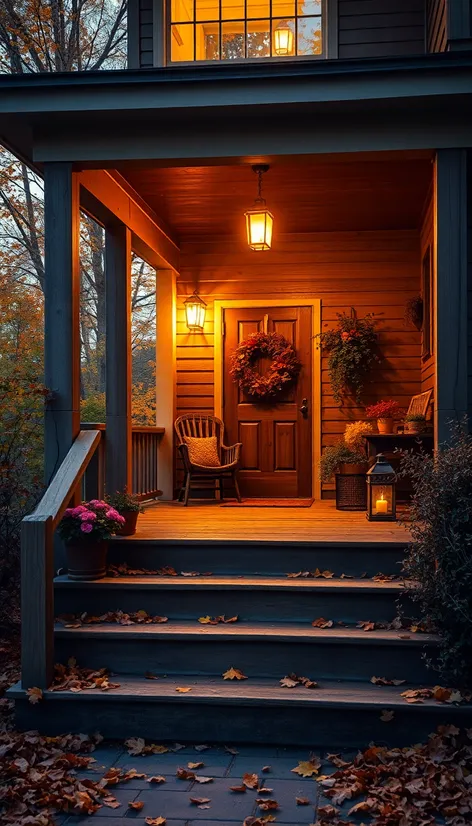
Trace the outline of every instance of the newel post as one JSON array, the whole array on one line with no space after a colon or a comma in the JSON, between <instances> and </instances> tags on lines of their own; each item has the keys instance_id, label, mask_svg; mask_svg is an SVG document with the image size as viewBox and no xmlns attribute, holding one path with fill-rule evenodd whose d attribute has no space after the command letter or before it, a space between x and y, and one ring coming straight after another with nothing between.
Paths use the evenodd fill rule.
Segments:
<instances>
[{"instance_id":1,"label":"newel post","mask_svg":"<svg viewBox=\"0 0 472 826\"><path fill-rule=\"evenodd\" d=\"M46 689L52 683L54 658L53 619L53 533L51 517L38 518L33 516L24 518L21 528L21 615L22 619L21 628L22 649L21 654L21 676L23 689L35 687Z\"/></svg>"},{"instance_id":2,"label":"newel post","mask_svg":"<svg viewBox=\"0 0 472 826\"><path fill-rule=\"evenodd\" d=\"M437 151L435 167L435 250L436 256L435 299L435 357L436 363L434 396L435 418L435 435L436 447L450 438L450 421L461 422L466 414L468 405L467 310L467 152L461 149Z\"/></svg>"},{"instance_id":3,"label":"newel post","mask_svg":"<svg viewBox=\"0 0 472 826\"><path fill-rule=\"evenodd\" d=\"M118 223L106 228L105 255L106 301L106 490L111 493L126 486L131 491L132 481L131 429L131 232L125 225Z\"/></svg>"}]
</instances>

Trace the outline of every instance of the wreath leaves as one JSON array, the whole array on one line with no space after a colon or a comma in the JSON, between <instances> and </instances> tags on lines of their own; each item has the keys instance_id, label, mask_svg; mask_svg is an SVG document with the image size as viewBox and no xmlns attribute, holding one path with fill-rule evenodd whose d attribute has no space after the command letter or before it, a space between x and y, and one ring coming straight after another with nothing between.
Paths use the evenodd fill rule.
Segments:
<instances>
[{"instance_id":1,"label":"wreath leaves","mask_svg":"<svg viewBox=\"0 0 472 826\"><path fill-rule=\"evenodd\" d=\"M239 387L248 394L260 400L272 399L285 388L296 380L302 365L298 358L294 347L285 337L277 333L265 333L259 332L250 335L242 341L231 355L231 364L230 373L235 383L239 383ZM254 368L254 364L262 357L272 358L272 362L267 372L263 375Z\"/></svg>"}]
</instances>

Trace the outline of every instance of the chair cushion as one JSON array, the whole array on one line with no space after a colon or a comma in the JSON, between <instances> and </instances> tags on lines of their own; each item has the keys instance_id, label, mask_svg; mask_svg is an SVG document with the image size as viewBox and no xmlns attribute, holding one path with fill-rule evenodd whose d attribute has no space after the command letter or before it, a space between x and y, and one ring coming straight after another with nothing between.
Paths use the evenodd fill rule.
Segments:
<instances>
[{"instance_id":1,"label":"chair cushion","mask_svg":"<svg viewBox=\"0 0 472 826\"><path fill-rule=\"evenodd\" d=\"M221 465L217 449L217 436L205 437L194 437L184 436L184 441L188 448L189 458L191 463L205 467L217 467Z\"/></svg>"}]
</instances>

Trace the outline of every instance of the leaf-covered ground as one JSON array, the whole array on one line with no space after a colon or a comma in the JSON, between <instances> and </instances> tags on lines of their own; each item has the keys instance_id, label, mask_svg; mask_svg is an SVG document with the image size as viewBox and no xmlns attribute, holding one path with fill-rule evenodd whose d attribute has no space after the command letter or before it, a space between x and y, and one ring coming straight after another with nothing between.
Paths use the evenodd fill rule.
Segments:
<instances>
[{"instance_id":1,"label":"leaf-covered ground","mask_svg":"<svg viewBox=\"0 0 472 826\"><path fill-rule=\"evenodd\" d=\"M192 745L153 743L134 737L122 744L104 743L99 736L90 738L80 735L46 738L34 733L3 732L0 736L0 821L7 826L51 826L55 824L98 824L104 815L106 826L115 826L130 816L142 826L204 826L230 824L261 826L266 823L335 826L348 823L378 826L427 826L434 823L461 826L470 825L472 813L472 730L461 731L451 726L439 729L425 744L400 749L371 746L357 754L341 755L271 747L212 747L205 743Z\"/></svg>"}]
</instances>

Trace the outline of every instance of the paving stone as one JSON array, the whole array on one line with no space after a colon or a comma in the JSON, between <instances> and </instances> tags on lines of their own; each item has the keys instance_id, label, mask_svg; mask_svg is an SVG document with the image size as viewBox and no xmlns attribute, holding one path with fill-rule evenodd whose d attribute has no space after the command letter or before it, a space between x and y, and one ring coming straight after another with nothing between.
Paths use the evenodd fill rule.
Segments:
<instances>
[{"instance_id":1,"label":"paving stone","mask_svg":"<svg viewBox=\"0 0 472 826\"><path fill-rule=\"evenodd\" d=\"M260 758L256 759L248 758L241 756L236 757L231 765L229 772L229 776L233 779L242 777L244 773L257 773L261 779L268 782L269 778L296 779L296 776L290 771L297 766L299 760L308 760L310 755L305 753L303 757L291 758L272 758L266 755L264 759ZM267 765L271 767L269 772L262 772L262 768Z\"/></svg>"},{"instance_id":2,"label":"paving stone","mask_svg":"<svg viewBox=\"0 0 472 826\"><path fill-rule=\"evenodd\" d=\"M197 772L208 776L221 777L225 776L233 759L231 755L224 753L211 753L207 752L200 754L194 752L187 754L180 752L176 754L167 753L160 755L133 756L126 754L122 755L115 765L122 768L134 768L140 772L144 772L149 775L156 774L175 776L178 767L187 768L188 762L204 762L204 767Z\"/></svg>"},{"instance_id":3,"label":"paving stone","mask_svg":"<svg viewBox=\"0 0 472 826\"><path fill-rule=\"evenodd\" d=\"M117 789L114 787L110 789L110 794L121 804L120 807L115 808L111 808L103 805L100 809L97 810L93 816L94 819L98 817L113 818L122 818L126 813L128 806L128 802L133 801L136 799L139 793L137 790L126 789ZM76 823L82 825L85 821L85 819L79 815L71 815L67 821L67 823Z\"/></svg>"},{"instance_id":4,"label":"paving stone","mask_svg":"<svg viewBox=\"0 0 472 826\"><path fill-rule=\"evenodd\" d=\"M229 792L228 780L218 779L211 783L202 785L194 784L190 792L179 794L169 792L163 789L144 791L139 794L138 800L144 801L145 806L142 812L145 816L156 817L160 815L170 818L171 817L197 821L208 820L242 824L244 818L250 815L255 808L255 796L254 792L243 794L236 794ZM190 796L210 798L210 809L201 810L195 805L190 803Z\"/></svg>"},{"instance_id":5,"label":"paving stone","mask_svg":"<svg viewBox=\"0 0 472 826\"><path fill-rule=\"evenodd\" d=\"M97 826L97 824L94 816L84 818L70 817L64 822L64 826ZM119 817L115 815L107 820L106 826L124 826L124 822L123 817ZM166 826L186 826L186 821L182 820L176 820L171 818L167 818ZM135 819L136 826L145 826L145 819L140 812L139 817Z\"/></svg>"},{"instance_id":6,"label":"paving stone","mask_svg":"<svg viewBox=\"0 0 472 826\"><path fill-rule=\"evenodd\" d=\"M266 783L274 791L269 795L261 795L265 801L271 799L278 801L279 809L272 812L277 818L277 822L282 821L286 823L299 824L310 824L314 822L315 816L316 803L319 792L317 784L312 779L284 780L274 779L273 783ZM308 798L311 805L301 806L296 804L296 797ZM263 815L264 811L257 808L255 813Z\"/></svg>"}]
</instances>

